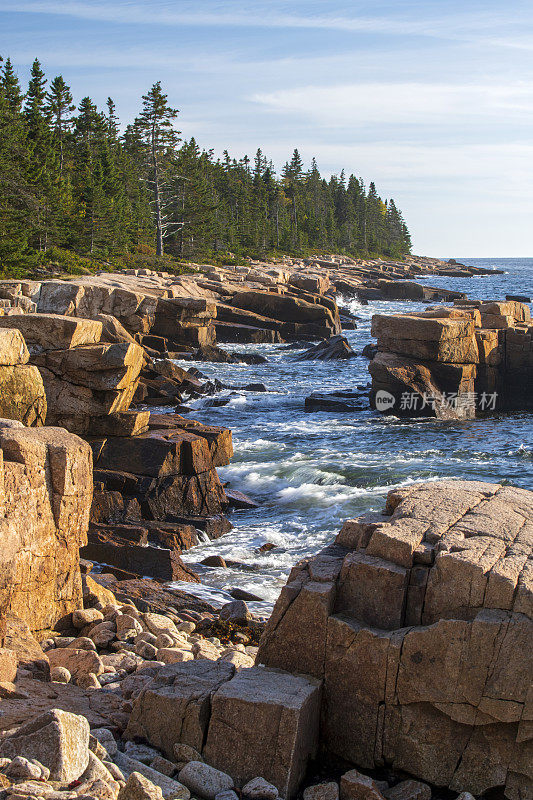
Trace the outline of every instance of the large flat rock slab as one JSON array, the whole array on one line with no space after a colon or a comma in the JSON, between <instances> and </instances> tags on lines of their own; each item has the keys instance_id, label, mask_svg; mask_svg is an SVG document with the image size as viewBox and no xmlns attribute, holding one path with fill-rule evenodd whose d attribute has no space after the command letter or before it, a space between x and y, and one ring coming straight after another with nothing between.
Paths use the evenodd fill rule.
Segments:
<instances>
[{"instance_id":1,"label":"large flat rock slab","mask_svg":"<svg viewBox=\"0 0 533 800\"><path fill-rule=\"evenodd\" d=\"M16 328L21 332L27 344L31 351L53 350L71 348L81 345L94 344L100 341L102 330L102 323L95 320L85 319L78 319L57 314L31 313L33 314L19 314L0 317L0 328Z\"/></svg>"}]
</instances>

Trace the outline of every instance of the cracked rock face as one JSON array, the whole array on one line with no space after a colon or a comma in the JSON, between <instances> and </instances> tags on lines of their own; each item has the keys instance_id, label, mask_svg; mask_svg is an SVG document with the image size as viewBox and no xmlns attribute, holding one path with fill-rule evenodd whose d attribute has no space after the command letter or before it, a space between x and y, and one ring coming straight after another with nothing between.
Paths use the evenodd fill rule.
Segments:
<instances>
[{"instance_id":1,"label":"cracked rock face","mask_svg":"<svg viewBox=\"0 0 533 800\"><path fill-rule=\"evenodd\" d=\"M371 514L346 522L334 545L295 567L279 598L260 645L258 663L299 673L307 673L324 680L322 744L332 753L364 769L386 765L435 784L478 795L494 787L505 787L506 797L519 799L531 787L533 694L532 593L533 493L512 487L478 482L440 481L390 491L385 514Z\"/></svg>"},{"instance_id":2,"label":"cracked rock face","mask_svg":"<svg viewBox=\"0 0 533 800\"><path fill-rule=\"evenodd\" d=\"M37 367L28 364L29 358L29 352L24 339L19 330L0 327L0 418L7 418L18 421L27 425L43 425L46 417L47 405L44 386Z\"/></svg>"},{"instance_id":3,"label":"cracked rock face","mask_svg":"<svg viewBox=\"0 0 533 800\"><path fill-rule=\"evenodd\" d=\"M86 540L92 494L92 463L90 445L61 428L41 428L5 427L0 425L0 620L10 613L16 614L35 631L51 628L61 617L82 605L82 589L79 565L79 548Z\"/></svg>"}]
</instances>

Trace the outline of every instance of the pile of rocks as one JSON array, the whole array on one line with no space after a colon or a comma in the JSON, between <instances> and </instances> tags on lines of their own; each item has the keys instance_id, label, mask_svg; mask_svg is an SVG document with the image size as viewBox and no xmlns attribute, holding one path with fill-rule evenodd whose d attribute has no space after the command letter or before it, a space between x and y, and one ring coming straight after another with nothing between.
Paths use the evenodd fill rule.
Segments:
<instances>
[{"instance_id":1,"label":"pile of rocks","mask_svg":"<svg viewBox=\"0 0 533 800\"><path fill-rule=\"evenodd\" d=\"M532 399L528 388L533 372L533 325L528 306L519 302L491 303L460 301L453 308L431 307L424 312L396 315L375 315L372 320L372 333L377 339L378 352L369 365L372 381L371 403L381 411L408 416L436 416L443 419L474 417L480 412L522 409L531 407Z\"/></svg>"},{"instance_id":2,"label":"pile of rocks","mask_svg":"<svg viewBox=\"0 0 533 800\"><path fill-rule=\"evenodd\" d=\"M160 614L150 612L140 613L132 600L122 606L115 601L103 606L102 602L73 612L71 616L61 618L61 633L45 638L40 644L51 666L51 680L61 683L73 682L84 689L107 687L107 691L127 692L127 699L137 695L146 682L147 676L153 678L164 665L196 660L223 661L240 668L253 666L258 647L243 644L247 637L243 632L239 636L243 641L228 641L224 645L218 637L201 635L196 629L215 622L215 617L207 612L199 613L187 608ZM120 683L133 674L139 677L137 683L134 678L128 680L126 690Z\"/></svg>"},{"instance_id":3,"label":"pile of rocks","mask_svg":"<svg viewBox=\"0 0 533 800\"><path fill-rule=\"evenodd\" d=\"M20 281L14 280L2 280L0 283L0 316L6 316L23 312L31 312L36 311L36 289L39 285L37 281L27 280Z\"/></svg>"},{"instance_id":4,"label":"pile of rocks","mask_svg":"<svg viewBox=\"0 0 533 800\"><path fill-rule=\"evenodd\" d=\"M34 639L31 657L28 651L29 632L22 652L19 641L6 637L13 649L0 649L0 692L2 711L0 718L0 789L5 797L45 797L51 800L85 798L136 800L140 797L189 800L191 789L200 797L211 798L219 792L220 774L203 763L203 756L185 744L177 744L170 756L161 749L133 742L129 733L120 739L130 721L131 712L146 687L168 683L168 671L192 663L200 673L213 669L229 675L254 664L257 647L243 644L251 639L234 625L227 627L226 644L207 633L212 623L223 625L213 614L197 613L191 609L167 610L167 614L140 613L134 603L120 604L108 590L86 576L84 583L84 606L60 618L61 632L50 632L39 646ZM35 659L47 664L49 684L35 678ZM223 788L233 788L233 779L223 775ZM221 617L232 617L231 603Z\"/></svg>"},{"instance_id":5,"label":"pile of rocks","mask_svg":"<svg viewBox=\"0 0 533 800\"><path fill-rule=\"evenodd\" d=\"M278 789L261 777L255 777L244 785L237 796L235 782L231 776L208 765L193 747L178 744L170 757L164 757L153 747L140 744L117 742L109 728L99 727L91 730L86 717L56 709L52 709L23 725L14 733L0 741L0 787L4 798L26 798L41 797L50 800L71 800L95 798L102 800L189 800L192 793L203 800L238 800L239 796L247 800L278 800Z\"/></svg>"}]
</instances>

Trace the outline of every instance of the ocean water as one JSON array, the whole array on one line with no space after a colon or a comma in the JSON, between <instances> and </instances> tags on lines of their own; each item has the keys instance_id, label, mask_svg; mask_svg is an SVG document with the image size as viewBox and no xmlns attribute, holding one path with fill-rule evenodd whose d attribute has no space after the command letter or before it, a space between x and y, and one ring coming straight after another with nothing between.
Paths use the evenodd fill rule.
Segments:
<instances>
[{"instance_id":1,"label":"ocean water","mask_svg":"<svg viewBox=\"0 0 533 800\"><path fill-rule=\"evenodd\" d=\"M230 465L219 470L221 479L235 489L243 491L260 504L259 509L232 512L233 531L218 540L201 544L182 556L202 576L202 595L217 605L231 600L228 590L239 587L263 599L249 604L254 612L268 614L293 564L330 543L346 519L371 510L382 510L387 492L395 486L442 478L471 479L506 482L533 490L533 415L527 412L465 421L405 420L371 411L366 402L361 410L346 412L305 412L303 399L313 391L330 391L365 386L369 383L368 360L362 356L342 362L294 362L295 351L283 345L235 345L236 350L263 353L270 361L262 365L195 364L203 373L234 387L260 381L269 389L265 394L233 388L219 393L230 401L223 407L210 407L207 399L195 400L193 417L205 423L232 428L235 454ZM467 279L427 277L425 283L465 291L470 298L504 300L507 293L533 295L533 259L464 259L464 263L505 269L505 274ZM370 341L371 315L426 308L427 303L373 302L365 307L353 300L346 304L360 317L357 330L344 332L357 354ZM209 568L198 564L204 558L215 553L235 563L227 569ZM197 585L179 583L180 588L199 594ZM264 543L276 545L268 552L258 552Z\"/></svg>"}]
</instances>

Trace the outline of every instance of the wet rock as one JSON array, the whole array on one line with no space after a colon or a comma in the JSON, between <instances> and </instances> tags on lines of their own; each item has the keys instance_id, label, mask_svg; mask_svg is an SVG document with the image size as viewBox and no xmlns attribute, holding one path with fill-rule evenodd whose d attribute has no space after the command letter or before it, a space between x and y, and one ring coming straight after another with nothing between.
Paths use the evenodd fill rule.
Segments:
<instances>
[{"instance_id":1,"label":"wet rock","mask_svg":"<svg viewBox=\"0 0 533 800\"><path fill-rule=\"evenodd\" d=\"M377 345L375 345L369 343L369 344L365 345L363 349L361 355L371 360L377 355L378 349Z\"/></svg>"},{"instance_id":2,"label":"wet rock","mask_svg":"<svg viewBox=\"0 0 533 800\"><path fill-rule=\"evenodd\" d=\"M330 393L313 392L310 396L305 398L305 411L344 411L349 412L366 408L368 404L367 396L363 395L358 391L347 390Z\"/></svg>"},{"instance_id":3,"label":"wet rock","mask_svg":"<svg viewBox=\"0 0 533 800\"><path fill-rule=\"evenodd\" d=\"M394 414L398 416L434 416L441 419L471 418L476 414L473 402L476 367L472 364L459 364L416 361L407 357L387 352L379 352L369 365L372 380L371 405L383 413ZM452 397L454 402L448 402L446 397Z\"/></svg>"},{"instance_id":4,"label":"wet rock","mask_svg":"<svg viewBox=\"0 0 533 800\"><path fill-rule=\"evenodd\" d=\"M246 591L237 587L238 588L232 588L229 592L232 597L237 600L250 601L258 601L262 602L264 599L252 593Z\"/></svg>"},{"instance_id":5,"label":"wet rock","mask_svg":"<svg viewBox=\"0 0 533 800\"><path fill-rule=\"evenodd\" d=\"M335 336L310 348L304 352L294 357L295 361L314 360L341 360L353 358L357 355L353 350L345 337L341 336Z\"/></svg>"},{"instance_id":6,"label":"wet rock","mask_svg":"<svg viewBox=\"0 0 533 800\"><path fill-rule=\"evenodd\" d=\"M223 557L218 555L213 555L207 557L203 559L200 563L206 566L214 567L227 568L227 565Z\"/></svg>"},{"instance_id":7,"label":"wet rock","mask_svg":"<svg viewBox=\"0 0 533 800\"><path fill-rule=\"evenodd\" d=\"M247 625L250 620L254 618L244 600L236 600L222 606L219 612L219 618L222 620L241 625Z\"/></svg>"},{"instance_id":8,"label":"wet rock","mask_svg":"<svg viewBox=\"0 0 533 800\"><path fill-rule=\"evenodd\" d=\"M243 493L237 490L231 490L226 487L225 493L230 505L237 509L251 509L258 508L260 505Z\"/></svg>"},{"instance_id":9,"label":"wet rock","mask_svg":"<svg viewBox=\"0 0 533 800\"><path fill-rule=\"evenodd\" d=\"M250 365L254 365L259 364L268 363L268 359L266 357L256 353L251 353L235 352L235 351L230 354L239 362L242 362Z\"/></svg>"},{"instance_id":10,"label":"wet rock","mask_svg":"<svg viewBox=\"0 0 533 800\"><path fill-rule=\"evenodd\" d=\"M525 295L506 295L506 300L509 301L513 301L523 303L530 304L532 301L530 297Z\"/></svg>"},{"instance_id":11,"label":"wet rock","mask_svg":"<svg viewBox=\"0 0 533 800\"><path fill-rule=\"evenodd\" d=\"M268 390L264 383L250 383L242 387L244 391L258 392L263 393L268 391Z\"/></svg>"},{"instance_id":12,"label":"wet rock","mask_svg":"<svg viewBox=\"0 0 533 800\"><path fill-rule=\"evenodd\" d=\"M266 542L258 548L258 552L262 553L271 551L271 550L276 548L277 544L276 546L275 544L270 542Z\"/></svg>"}]
</instances>

